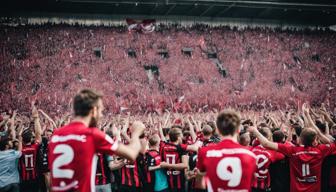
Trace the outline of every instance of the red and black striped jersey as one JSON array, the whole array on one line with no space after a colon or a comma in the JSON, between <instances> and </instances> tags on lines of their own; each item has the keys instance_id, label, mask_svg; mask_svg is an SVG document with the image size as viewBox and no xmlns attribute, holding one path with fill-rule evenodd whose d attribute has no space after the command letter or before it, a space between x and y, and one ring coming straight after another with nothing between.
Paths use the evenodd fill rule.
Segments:
<instances>
[{"instance_id":1,"label":"red and black striped jersey","mask_svg":"<svg viewBox=\"0 0 336 192\"><path fill-rule=\"evenodd\" d=\"M98 185L105 185L109 183L110 183L110 175L111 173L109 169L108 164L107 156L103 154L99 153L97 154L98 158L96 174L95 184Z\"/></svg>"},{"instance_id":2,"label":"red and black striped jersey","mask_svg":"<svg viewBox=\"0 0 336 192\"><path fill-rule=\"evenodd\" d=\"M162 161L164 161L171 164L175 164L182 163L182 156L187 154L186 153L187 145L184 144L176 145L172 143L165 143L163 147L162 148L162 152L161 157L162 155ZM166 172L168 177L168 181L170 189L181 189L184 187L185 179L184 175L184 171L172 169L167 169Z\"/></svg>"},{"instance_id":3,"label":"red and black striped jersey","mask_svg":"<svg viewBox=\"0 0 336 192\"><path fill-rule=\"evenodd\" d=\"M161 161L161 157L159 152L155 150L148 150L146 153L145 157L146 167L146 175L147 183L150 187L150 188L154 190L155 178L155 171L149 171L149 169L147 168L160 165Z\"/></svg>"},{"instance_id":4,"label":"red and black striped jersey","mask_svg":"<svg viewBox=\"0 0 336 192\"><path fill-rule=\"evenodd\" d=\"M136 160L137 161L132 162L128 160L126 164L121 170L122 182L121 184L124 185L132 187L143 187L144 183L142 179L144 178L144 173L143 175L144 170L144 166L145 162L144 161L144 155L140 154L139 154Z\"/></svg>"},{"instance_id":5,"label":"red and black striped jersey","mask_svg":"<svg viewBox=\"0 0 336 192\"><path fill-rule=\"evenodd\" d=\"M22 155L20 159L20 166L21 180L24 181L28 181L37 179L37 154L39 147L39 143L36 143L28 145L23 145L22 151Z\"/></svg>"}]
</instances>

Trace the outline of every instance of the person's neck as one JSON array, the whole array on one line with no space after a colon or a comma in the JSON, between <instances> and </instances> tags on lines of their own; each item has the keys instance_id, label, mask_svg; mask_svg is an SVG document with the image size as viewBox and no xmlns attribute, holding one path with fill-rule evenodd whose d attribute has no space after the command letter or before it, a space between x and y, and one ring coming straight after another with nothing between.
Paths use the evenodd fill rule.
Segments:
<instances>
[{"instance_id":1,"label":"person's neck","mask_svg":"<svg viewBox=\"0 0 336 192\"><path fill-rule=\"evenodd\" d=\"M158 147L154 146L150 147L149 146L149 150L153 150L158 151Z\"/></svg>"},{"instance_id":2,"label":"person's neck","mask_svg":"<svg viewBox=\"0 0 336 192\"><path fill-rule=\"evenodd\" d=\"M89 127L90 121L90 117L83 117L77 116L71 121L72 123L77 122L82 123L87 127Z\"/></svg>"},{"instance_id":3,"label":"person's neck","mask_svg":"<svg viewBox=\"0 0 336 192\"><path fill-rule=\"evenodd\" d=\"M222 141L225 140L231 140L237 143L238 142L237 137L237 135L232 135L234 136L230 135L224 136L221 135L220 137Z\"/></svg>"},{"instance_id":4,"label":"person's neck","mask_svg":"<svg viewBox=\"0 0 336 192\"><path fill-rule=\"evenodd\" d=\"M170 143L177 145L180 143L177 141L173 142Z\"/></svg>"}]
</instances>

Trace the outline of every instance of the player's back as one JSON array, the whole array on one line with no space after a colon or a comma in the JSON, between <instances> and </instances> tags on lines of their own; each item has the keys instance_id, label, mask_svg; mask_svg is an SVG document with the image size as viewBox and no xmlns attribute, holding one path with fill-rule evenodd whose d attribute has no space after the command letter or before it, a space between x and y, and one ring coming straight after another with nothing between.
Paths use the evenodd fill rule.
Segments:
<instances>
[{"instance_id":1,"label":"player's back","mask_svg":"<svg viewBox=\"0 0 336 192\"><path fill-rule=\"evenodd\" d=\"M298 190L302 191L317 192L321 190L321 170L323 161L326 155L327 155L328 145L319 145L316 147L307 147L299 146L293 147L293 150L290 156L290 161L291 183L291 191L296 191Z\"/></svg>"},{"instance_id":2,"label":"player's back","mask_svg":"<svg viewBox=\"0 0 336 192\"><path fill-rule=\"evenodd\" d=\"M162 150L162 161L164 161L170 164L177 164L182 162L182 155L186 155L186 151L187 145L183 144L180 144L176 145L172 143L165 143ZM167 173L169 184L171 190L176 189L182 189L184 184L184 171L180 170L171 169L167 169Z\"/></svg>"},{"instance_id":3,"label":"player's back","mask_svg":"<svg viewBox=\"0 0 336 192\"><path fill-rule=\"evenodd\" d=\"M105 146L112 148L113 142L111 138L109 138L96 128L89 128L79 122L73 122L68 125L58 129L54 133L49 144L49 162L51 174L52 187L53 191L76 191L87 192L94 191L95 183L95 175L97 164L97 157L96 152L105 145ZM106 139L111 146L107 145Z\"/></svg>"},{"instance_id":4,"label":"player's back","mask_svg":"<svg viewBox=\"0 0 336 192\"><path fill-rule=\"evenodd\" d=\"M254 173L256 169L256 158L253 152L244 147L230 139L226 139L217 144L211 145L200 149L199 154L197 165L201 172L206 172L207 177L209 178L207 183L208 191L226 191L224 190L234 191L247 192L251 190L252 181L254 177Z\"/></svg>"},{"instance_id":5,"label":"player's back","mask_svg":"<svg viewBox=\"0 0 336 192\"><path fill-rule=\"evenodd\" d=\"M37 169L36 165L37 153L39 145L39 143L32 143L34 144L24 145L23 146L22 151L22 155L20 159L21 181L25 181L33 180L37 179Z\"/></svg>"}]
</instances>

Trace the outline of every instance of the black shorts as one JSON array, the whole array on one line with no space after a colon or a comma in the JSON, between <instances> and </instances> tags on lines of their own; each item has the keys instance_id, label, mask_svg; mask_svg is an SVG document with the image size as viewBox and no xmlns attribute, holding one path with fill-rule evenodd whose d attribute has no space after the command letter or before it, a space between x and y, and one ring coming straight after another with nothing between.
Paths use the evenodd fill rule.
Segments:
<instances>
[{"instance_id":1,"label":"black shorts","mask_svg":"<svg viewBox=\"0 0 336 192\"><path fill-rule=\"evenodd\" d=\"M25 192L39 192L40 190L39 188L39 184L38 180L32 180L28 181L21 181L20 186L20 191Z\"/></svg>"},{"instance_id":2,"label":"black shorts","mask_svg":"<svg viewBox=\"0 0 336 192\"><path fill-rule=\"evenodd\" d=\"M125 192L143 192L143 188L141 187L133 187L125 185L121 185L120 188L119 192L120 191Z\"/></svg>"},{"instance_id":3,"label":"black shorts","mask_svg":"<svg viewBox=\"0 0 336 192\"><path fill-rule=\"evenodd\" d=\"M270 188L266 189L262 189L252 188L252 192L271 192L271 189Z\"/></svg>"},{"instance_id":4,"label":"black shorts","mask_svg":"<svg viewBox=\"0 0 336 192\"><path fill-rule=\"evenodd\" d=\"M179 189L169 189L170 192L185 192L185 189L183 188Z\"/></svg>"},{"instance_id":5,"label":"black shorts","mask_svg":"<svg viewBox=\"0 0 336 192\"><path fill-rule=\"evenodd\" d=\"M207 190L205 189L192 189L189 191L196 192L207 192Z\"/></svg>"}]
</instances>

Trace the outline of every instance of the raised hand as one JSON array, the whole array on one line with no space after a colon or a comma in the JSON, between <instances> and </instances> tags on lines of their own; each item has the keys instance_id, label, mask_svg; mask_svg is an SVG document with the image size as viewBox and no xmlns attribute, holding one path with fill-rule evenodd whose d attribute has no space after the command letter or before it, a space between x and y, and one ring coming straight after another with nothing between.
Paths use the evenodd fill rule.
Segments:
<instances>
[{"instance_id":1,"label":"raised hand","mask_svg":"<svg viewBox=\"0 0 336 192\"><path fill-rule=\"evenodd\" d=\"M131 129L132 138L134 137L138 137L143 134L145 129L145 125L140 121L136 121L132 123L131 127L130 131Z\"/></svg>"},{"instance_id":2,"label":"raised hand","mask_svg":"<svg viewBox=\"0 0 336 192\"><path fill-rule=\"evenodd\" d=\"M33 118L37 118L39 116L38 111L36 107L34 102L32 102L32 116Z\"/></svg>"}]
</instances>

